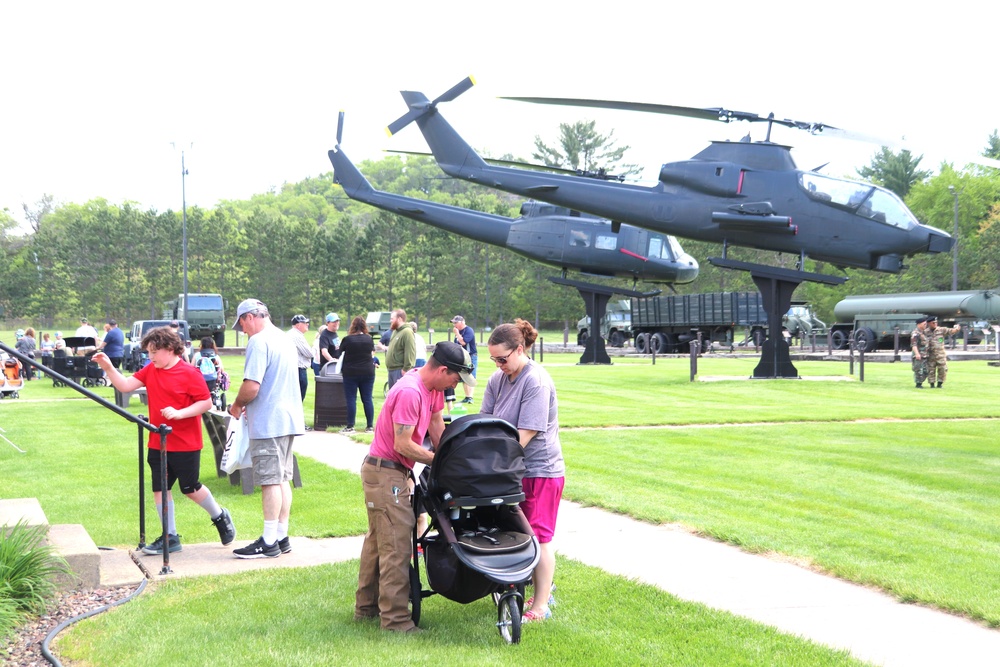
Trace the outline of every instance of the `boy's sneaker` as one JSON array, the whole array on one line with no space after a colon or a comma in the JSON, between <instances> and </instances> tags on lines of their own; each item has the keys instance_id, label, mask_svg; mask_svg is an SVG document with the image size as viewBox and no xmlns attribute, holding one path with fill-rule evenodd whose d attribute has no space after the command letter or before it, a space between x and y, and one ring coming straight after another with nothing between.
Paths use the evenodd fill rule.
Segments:
<instances>
[{"instance_id":1,"label":"boy's sneaker","mask_svg":"<svg viewBox=\"0 0 1000 667\"><path fill-rule=\"evenodd\" d=\"M230 512L223 507L221 513L217 518L211 520L218 531L221 543L225 546L231 543L235 538L236 534L236 530L232 520Z\"/></svg>"},{"instance_id":2,"label":"boy's sneaker","mask_svg":"<svg viewBox=\"0 0 1000 667\"><path fill-rule=\"evenodd\" d=\"M267 545L264 541L263 536L254 542L245 547L239 549L235 549L233 552L237 557L242 559L273 558L278 557L281 553L277 541L271 545Z\"/></svg>"},{"instance_id":3,"label":"boy's sneaker","mask_svg":"<svg viewBox=\"0 0 1000 667\"><path fill-rule=\"evenodd\" d=\"M369 434L373 434L374 430L373 427L367 427L364 432L364 433Z\"/></svg>"},{"instance_id":4,"label":"boy's sneaker","mask_svg":"<svg viewBox=\"0 0 1000 667\"><path fill-rule=\"evenodd\" d=\"M338 432L341 434L348 435L356 433L355 429L352 427L345 427Z\"/></svg>"},{"instance_id":5,"label":"boy's sneaker","mask_svg":"<svg viewBox=\"0 0 1000 667\"><path fill-rule=\"evenodd\" d=\"M471 404L473 403L473 399L471 397L467 397L462 399L461 403L466 404Z\"/></svg>"},{"instance_id":6,"label":"boy's sneaker","mask_svg":"<svg viewBox=\"0 0 1000 667\"><path fill-rule=\"evenodd\" d=\"M154 542L143 547L142 552L147 555L162 555L163 551L163 539L161 534ZM168 537L168 553L174 553L182 550L180 536L175 534L170 534Z\"/></svg>"},{"instance_id":7,"label":"boy's sneaker","mask_svg":"<svg viewBox=\"0 0 1000 667\"><path fill-rule=\"evenodd\" d=\"M286 554L291 552L292 550L289 537L287 536L284 538L280 539L277 543L279 549L282 554Z\"/></svg>"}]
</instances>

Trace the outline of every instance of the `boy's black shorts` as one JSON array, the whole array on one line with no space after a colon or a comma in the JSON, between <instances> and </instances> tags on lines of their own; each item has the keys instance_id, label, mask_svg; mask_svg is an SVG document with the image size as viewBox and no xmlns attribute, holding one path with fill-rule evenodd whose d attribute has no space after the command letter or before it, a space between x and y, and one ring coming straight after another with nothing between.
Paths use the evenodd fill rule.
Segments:
<instances>
[{"instance_id":1,"label":"boy's black shorts","mask_svg":"<svg viewBox=\"0 0 1000 667\"><path fill-rule=\"evenodd\" d=\"M199 480L201 450L167 453L167 488L172 489L175 481L179 481L180 492L188 494L198 491L202 486ZM152 476L152 488L154 492L162 492L161 475L161 453L159 449L149 448L147 458Z\"/></svg>"}]
</instances>

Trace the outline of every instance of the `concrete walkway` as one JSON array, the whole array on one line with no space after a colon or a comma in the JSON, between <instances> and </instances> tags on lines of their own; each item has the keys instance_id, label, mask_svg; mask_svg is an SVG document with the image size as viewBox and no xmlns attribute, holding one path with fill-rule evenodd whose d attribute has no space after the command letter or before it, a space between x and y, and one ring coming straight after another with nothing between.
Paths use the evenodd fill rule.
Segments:
<instances>
[{"instance_id":1,"label":"concrete walkway","mask_svg":"<svg viewBox=\"0 0 1000 667\"><path fill-rule=\"evenodd\" d=\"M746 553L734 547L695 536L673 526L654 526L612 513L562 501L555 544L559 554L601 569L655 586L679 598L736 614L850 653L857 658L890 667L958 665L967 666L1000 664L1000 633L964 619L911 604L902 604L882 593L817 573L796 565ZM293 552L279 558L245 561L229 557L233 547L248 543L255 534L226 547L216 544L185 545L183 551L170 556L176 576L230 573L265 568L314 565L359 558L363 537L316 539L292 537ZM358 472L368 447L334 433L310 432L296 440L296 452L336 468ZM140 557L145 568L156 578L162 564L161 557Z\"/></svg>"}]
</instances>

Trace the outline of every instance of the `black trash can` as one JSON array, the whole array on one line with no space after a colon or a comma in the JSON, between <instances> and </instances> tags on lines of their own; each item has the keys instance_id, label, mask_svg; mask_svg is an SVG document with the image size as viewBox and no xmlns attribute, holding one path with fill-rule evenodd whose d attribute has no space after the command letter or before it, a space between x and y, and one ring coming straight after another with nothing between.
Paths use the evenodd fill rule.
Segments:
<instances>
[{"instance_id":1,"label":"black trash can","mask_svg":"<svg viewBox=\"0 0 1000 667\"><path fill-rule=\"evenodd\" d=\"M315 378L314 401L314 430L325 430L329 426L346 426L347 420L347 412L342 375L333 372L337 362L329 362L322 367L319 374Z\"/></svg>"}]
</instances>

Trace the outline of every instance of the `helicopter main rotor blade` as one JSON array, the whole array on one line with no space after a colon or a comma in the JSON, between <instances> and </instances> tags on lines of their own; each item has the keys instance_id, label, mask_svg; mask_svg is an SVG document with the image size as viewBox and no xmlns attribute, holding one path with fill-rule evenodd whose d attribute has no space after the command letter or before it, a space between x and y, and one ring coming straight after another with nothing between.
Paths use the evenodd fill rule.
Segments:
<instances>
[{"instance_id":1,"label":"helicopter main rotor blade","mask_svg":"<svg viewBox=\"0 0 1000 667\"><path fill-rule=\"evenodd\" d=\"M533 103L623 110L670 115L725 122L739 121L772 123L816 133L829 129L838 129L826 124L774 118L772 114L765 117L755 113L725 109L721 107L709 108L700 108L648 103L570 98L526 97L500 97L504 99Z\"/></svg>"}]
</instances>

